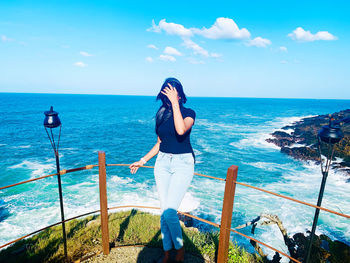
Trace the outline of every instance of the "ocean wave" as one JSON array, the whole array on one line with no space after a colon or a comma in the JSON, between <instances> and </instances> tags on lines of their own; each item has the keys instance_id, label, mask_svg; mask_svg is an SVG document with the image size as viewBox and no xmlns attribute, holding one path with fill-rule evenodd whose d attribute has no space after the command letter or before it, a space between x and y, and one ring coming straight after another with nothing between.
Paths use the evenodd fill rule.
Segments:
<instances>
[{"instance_id":1,"label":"ocean wave","mask_svg":"<svg viewBox=\"0 0 350 263\"><path fill-rule=\"evenodd\" d=\"M268 133L256 133L254 134L250 134L248 138L244 138L236 142L232 142L228 144L232 146L239 149L247 149L251 147L257 148L261 148L278 150L281 148L272 143L268 143L265 139L272 138L270 134Z\"/></svg>"},{"instance_id":2,"label":"ocean wave","mask_svg":"<svg viewBox=\"0 0 350 263\"><path fill-rule=\"evenodd\" d=\"M277 117L271 121L267 122L269 124L272 126L276 126L281 128L283 127L292 125L300 121L305 118L308 118L318 116L316 115L303 115L305 116L301 116L283 117Z\"/></svg>"},{"instance_id":3,"label":"ocean wave","mask_svg":"<svg viewBox=\"0 0 350 263\"><path fill-rule=\"evenodd\" d=\"M293 148L304 147L307 145L305 144L295 143L289 146L287 147L289 148Z\"/></svg>"},{"instance_id":4,"label":"ocean wave","mask_svg":"<svg viewBox=\"0 0 350 263\"><path fill-rule=\"evenodd\" d=\"M281 130L285 132L292 132L292 129L286 130L280 129L285 126L294 124L302 119L308 117L312 116L302 116L300 117L278 117L270 121L268 121L261 125L252 127L250 127L254 129L253 132L242 134L243 138L236 142L231 142L230 145L236 148L241 149L246 149L249 147L260 148L280 150L280 147L272 143L265 141L268 139L273 139L272 133L276 131Z\"/></svg>"},{"instance_id":5,"label":"ocean wave","mask_svg":"<svg viewBox=\"0 0 350 263\"><path fill-rule=\"evenodd\" d=\"M200 127L200 129L204 129L208 131L216 132L220 132L220 133L229 131L230 133L235 134L241 134L242 127L243 129L244 127L244 131L248 132L253 130L250 125L246 125L241 123L234 124L230 123L218 122L213 122L206 119L200 119L196 120L196 125Z\"/></svg>"},{"instance_id":6,"label":"ocean wave","mask_svg":"<svg viewBox=\"0 0 350 263\"><path fill-rule=\"evenodd\" d=\"M121 184L125 184L132 183L135 181L132 179L127 177L125 178L114 175L115 176L112 176L110 180L113 182Z\"/></svg>"},{"instance_id":7,"label":"ocean wave","mask_svg":"<svg viewBox=\"0 0 350 263\"><path fill-rule=\"evenodd\" d=\"M52 163L42 163L38 161L33 161L25 160L20 163L9 167L7 168L12 169L25 169L32 170L31 174L33 178L34 177L41 176L45 175L50 172L54 171L55 167L56 166Z\"/></svg>"},{"instance_id":8,"label":"ocean wave","mask_svg":"<svg viewBox=\"0 0 350 263\"><path fill-rule=\"evenodd\" d=\"M62 147L64 148L60 148L60 150L76 151L80 150L78 148L68 147Z\"/></svg>"},{"instance_id":9,"label":"ocean wave","mask_svg":"<svg viewBox=\"0 0 350 263\"><path fill-rule=\"evenodd\" d=\"M11 148L18 149L26 149L31 147L31 145L22 145L20 146L14 146Z\"/></svg>"},{"instance_id":10,"label":"ocean wave","mask_svg":"<svg viewBox=\"0 0 350 263\"><path fill-rule=\"evenodd\" d=\"M200 200L194 197L195 193L187 191L182 201L178 210L184 212L190 212L198 208L200 204Z\"/></svg>"},{"instance_id":11,"label":"ocean wave","mask_svg":"<svg viewBox=\"0 0 350 263\"><path fill-rule=\"evenodd\" d=\"M220 151L221 150L217 147L214 146L216 145L211 145L207 140L203 139L196 139L196 145L200 146L202 149L202 151L209 153L215 153Z\"/></svg>"},{"instance_id":12,"label":"ocean wave","mask_svg":"<svg viewBox=\"0 0 350 263\"><path fill-rule=\"evenodd\" d=\"M262 169L266 171L271 171L286 170L290 169L290 168L289 164L281 164L269 162L242 162L242 164L244 164L252 166L256 168Z\"/></svg>"}]
</instances>

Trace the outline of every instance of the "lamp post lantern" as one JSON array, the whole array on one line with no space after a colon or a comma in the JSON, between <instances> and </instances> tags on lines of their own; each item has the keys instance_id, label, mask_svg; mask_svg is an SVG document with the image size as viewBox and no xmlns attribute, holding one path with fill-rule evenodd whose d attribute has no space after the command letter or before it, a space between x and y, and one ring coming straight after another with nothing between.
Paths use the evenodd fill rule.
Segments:
<instances>
[{"instance_id":1,"label":"lamp post lantern","mask_svg":"<svg viewBox=\"0 0 350 263\"><path fill-rule=\"evenodd\" d=\"M322 180L318 198L317 206L321 206L323 195L330 166L333 158L334 150L334 145L340 141L344 136L340 126L336 125L331 121L333 120L330 116L329 125L324 126L319 130L318 135L318 149L320 158L320 162L322 175ZM307 252L306 263L309 263L311 253L313 240L317 224L320 209L316 208L310 237L310 241ZM326 152L324 156L326 157L325 164L323 164L322 155L322 148L327 148L328 152ZM327 147L322 147L324 143Z\"/></svg>"},{"instance_id":2,"label":"lamp post lantern","mask_svg":"<svg viewBox=\"0 0 350 263\"><path fill-rule=\"evenodd\" d=\"M58 112L53 111L53 107L51 106L50 110L44 112L45 116L44 123L45 130L51 143L52 147L53 148L56 160L56 165L58 176L57 174L58 181L59 195L60 203L61 217L62 225L62 229L64 245L64 253L66 261L68 259L67 254L67 244L66 239L65 222L63 202L62 188L61 183L60 170L59 155L58 151L60 139L61 131L61 126L62 128L61 122L58 116ZM52 129L56 128L59 127L59 133L57 142L57 146L56 144L54 136Z\"/></svg>"}]
</instances>

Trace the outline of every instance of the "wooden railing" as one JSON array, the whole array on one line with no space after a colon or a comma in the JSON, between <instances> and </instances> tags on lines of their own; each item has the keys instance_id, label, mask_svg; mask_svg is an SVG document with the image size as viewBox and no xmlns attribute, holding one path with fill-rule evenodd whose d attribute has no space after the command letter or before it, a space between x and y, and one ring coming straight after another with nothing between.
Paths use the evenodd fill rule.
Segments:
<instances>
[{"instance_id":1,"label":"wooden railing","mask_svg":"<svg viewBox=\"0 0 350 263\"><path fill-rule=\"evenodd\" d=\"M236 186L237 184L243 186L282 198L328 212L340 216L350 219L350 215L343 214L329 209L313 205L309 203L263 189L243 183L237 181L238 166L233 165L227 169L226 179L220 178L198 173L193 173L196 175L207 178L223 181L225 181L225 188L222 212L220 225L214 222L209 221L187 213L179 211L179 213L219 228L220 230L217 263L227 263L230 238L230 233L232 232L254 241L288 258L294 262L301 263L300 261L273 247L265 243L239 232L231 227L233 208ZM100 210L93 211L67 219L63 222L58 222L25 235L0 246L0 249L10 245L16 242L49 228L80 217L94 214L99 212L101 215L102 245L104 254L109 254L108 210L111 210L123 208L136 208L159 209L161 208L157 207L134 205L127 205L111 207L108 207L106 176L106 167L117 166L129 166L129 164L106 164L105 152L101 151L98 154L98 165L88 165L81 167L70 169L60 171L60 175L99 167L99 182L100 204ZM58 172L40 177L5 186L0 187L1 190L27 183L58 175ZM151 166L141 166L145 168L155 168Z\"/></svg>"}]
</instances>

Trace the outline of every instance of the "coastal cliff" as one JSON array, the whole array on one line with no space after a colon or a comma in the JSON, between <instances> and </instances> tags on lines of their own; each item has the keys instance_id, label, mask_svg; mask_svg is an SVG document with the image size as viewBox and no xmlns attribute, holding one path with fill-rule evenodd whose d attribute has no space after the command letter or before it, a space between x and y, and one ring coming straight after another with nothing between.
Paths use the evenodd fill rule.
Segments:
<instances>
[{"instance_id":1,"label":"coastal cliff","mask_svg":"<svg viewBox=\"0 0 350 263\"><path fill-rule=\"evenodd\" d=\"M317 115L319 116L307 117L290 125L284 126L279 130L272 133L272 138L265 139L268 143L273 143L281 148L281 152L289 155L296 159L305 161L310 160L319 162L319 156L317 146L317 134L321 127L329 123L329 115ZM339 143L334 146L334 158L332 167L345 172L350 176L350 125L345 125L341 127L344 134L344 138ZM350 108L333 114L332 115L333 120L339 120L345 118L350 117ZM327 149L322 149L323 152L327 152ZM349 183L350 179L348 179Z\"/></svg>"}]
</instances>

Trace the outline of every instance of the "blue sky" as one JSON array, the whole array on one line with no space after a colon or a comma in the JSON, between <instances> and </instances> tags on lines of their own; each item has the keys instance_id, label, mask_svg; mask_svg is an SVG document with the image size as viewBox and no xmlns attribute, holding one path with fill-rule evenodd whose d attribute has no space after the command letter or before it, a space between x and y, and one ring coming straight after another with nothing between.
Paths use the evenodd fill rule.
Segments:
<instances>
[{"instance_id":1,"label":"blue sky","mask_svg":"<svg viewBox=\"0 0 350 263\"><path fill-rule=\"evenodd\" d=\"M86 93L95 94L156 95L164 79L171 76L177 77L183 84L187 95L193 96L253 97L286 98L319 98L350 99L350 5L345 1L174 1L18 1L1 0L0 5L0 92Z\"/></svg>"}]
</instances>

